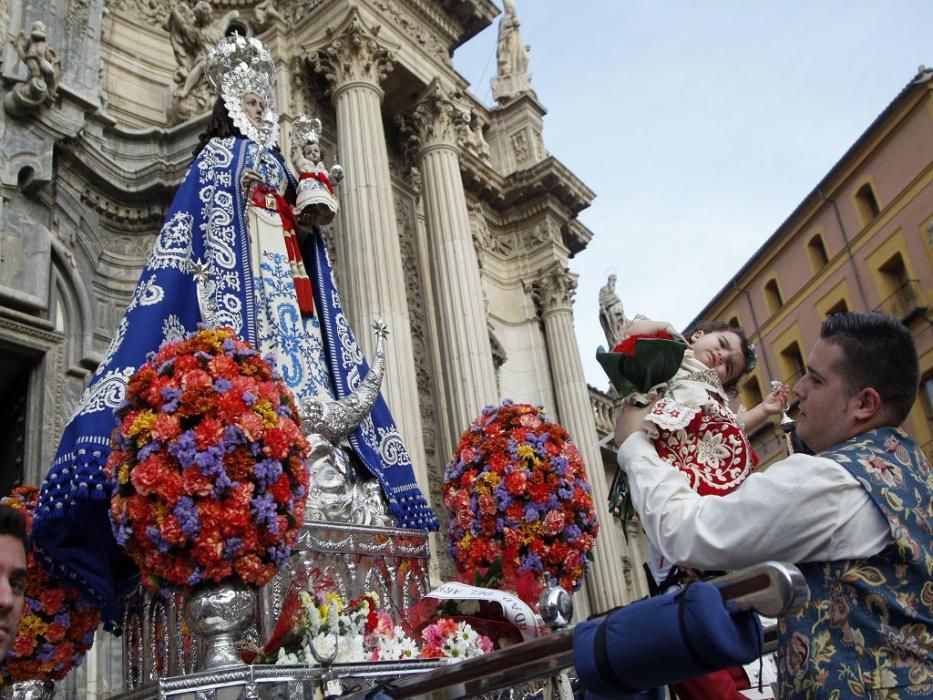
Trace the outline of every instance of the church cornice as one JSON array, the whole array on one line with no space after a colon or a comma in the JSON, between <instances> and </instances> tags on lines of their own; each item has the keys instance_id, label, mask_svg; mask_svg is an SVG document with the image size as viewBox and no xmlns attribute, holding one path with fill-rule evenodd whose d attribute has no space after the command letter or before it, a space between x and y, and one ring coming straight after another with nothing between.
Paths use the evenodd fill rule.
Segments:
<instances>
[{"instance_id":1,"label":"church cornice","mask_svg":"<svg viewBox=\"0 0 933 700\"><path fill-rule=\"evenodd\" d=\"M408 4L417 9L420 14L445 30L452 41L451 51L456 48L490 25L501 11L489 0L407 0Z\"/></svg>"},{"instance_id":2,"label":"church cornice","mask_svg":"<svg viewBox=\"0 0 933 700\"><path fill-rule=\"evenodd\" d=\"M582 251L592 238L592 232L576 219L579 212L588 207L596 194L558 160L551 156L528 168L512 174L506 178L497 173L489 164L469 153L463 153L461 157L461 174L465 189L478 199L490 205L504 221L527 219L549 209L552 214L558 214L558 210L548 200L555 202L564 208L561 218L564 222L561 227L563 242L572 256Z\"/></svg>"},{"instance_id":3,"label":"church cornice","mask_svg":"<svg viewBox=\"0 0 933 700\"><path fill-rule=\"evenodd\" d=\"M192 160L192 149L208 115L200 119L190 121L171 129L126 130L118 126L104 129L100 135L84 134L63 144L56 152L71 172L78 174L85 184L81 196L82 200L103 215L118 221L149 223L156 214L156 208L161 209L161 201L175 189L182 179ZM153 202L159 202L158 208Z\"/></svg>"}]
</instances>

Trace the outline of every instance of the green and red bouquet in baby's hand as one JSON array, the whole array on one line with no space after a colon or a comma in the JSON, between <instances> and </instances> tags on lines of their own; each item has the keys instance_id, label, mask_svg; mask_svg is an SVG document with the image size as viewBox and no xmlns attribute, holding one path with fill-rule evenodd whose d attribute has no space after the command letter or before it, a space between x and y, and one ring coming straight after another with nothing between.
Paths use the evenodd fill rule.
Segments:
<instances>
[{"instance_id":1,"label":"green and red bouquet in baby's hand","mask_svg":"<svg viewBox=\"0 0 933 700\"><path fill-rule=\"evenodd\" d=\"M638 334L627 337L608 352L601 347L597 349L596 358L605 371L614 387L623 398L633 393L647 393L654 387L671 379L678 370L683 359L687 346L684 340L673 336L665 332L650 334Z\"/></svg>"}]
</instances>

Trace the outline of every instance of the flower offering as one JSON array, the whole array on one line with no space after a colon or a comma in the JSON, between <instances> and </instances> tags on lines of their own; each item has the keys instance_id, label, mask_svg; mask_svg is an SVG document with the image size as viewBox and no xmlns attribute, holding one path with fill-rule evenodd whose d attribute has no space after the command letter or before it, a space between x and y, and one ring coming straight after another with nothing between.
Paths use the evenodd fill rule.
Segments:
<instances>
[{"instance_id":1,"label":"flower offering","mask_svg":"<svg viewBox=\"0 0 933 700\"><path fill-rule=\"evenodd\" d=\"M430 658L445 659L450 663L454 663L486 654L493 650L493 644L490 639L477 633L468 623L447 618L441 618L434 624L428 626L422 632L423 645L422 650L422 658Z\"/></svg>"},{"instance_id":2,"label":"flower offering","mask_svg":"<svg viewBox=\"0 0 933 700\"><path fill-rule=\"evenodd\" d=\"M130 379L125 403L117 410L118 427L114 431L106 473L114 485L110 516L115 537L142 570L144 582L153 589L166 585L191 586L204 581L219 582L235 576L256 587L266 584L287 561L303 521L308 481L306 462L309 447L301 432L297 407L287 386L257 351L227 328L203 328L183 340L163 345Z\"/></svg>"},{"instance_id":3,"label":"flower offering","mask_svg":"<svg viewBox=\"0 0 933 700\"><path fill-rule=\"evenodd\" d=\"M463 434L446 471L443 496L450 513L448 549L460 573L470 576L501 566L499 581L516 580L528 571L533 573L542 587L548 573L570 592L579 588L589 564L599 525L583 460L564 427L549 420L539 407L505 401L501 406L487 407Z\"/></svg>"},{"instance_id":4,"label":"flower offering","mask_svg":"<svg viewBox=\"0 0 933 700\"><path fill-rule=\"evenodd\" d=\"M420 651L417 645L380 605L378 594L371 592L347 603L335 592L301 590L297 595L298 606L288 622L288 634L283 636L283 644L276 649L267 648L266 653L275 664L314 664L318 658L333 663L410 660L419 658ZM287 610L293 607L287 603L283 609Z\"/></svg>"},{"instance_id":5,"label":"flower offering","mask_svg":"<svg viewBox=\"0 0 933 700\"><path fill-rule=\"evenodd\" d=\"M93 644L95 632L100 622L100 609L80 594L77 588L50 577L32 554L28 551L25 603L18 634L4 664L0 668L0 683L34 680L55 681L63 679L83 658ZM31 486L20 486L0 501L4 505L17 509L27 517L27 527L31 528L33 512L38 500L38 488Z\"/></svg>"},{"instance_id":6,"label":"flower offering","mask_svg":"<svg viewBox=\"0 0 933 700\"><path fill-rule=\"evenodd\" d=\"M597 350L596 357L621 397L625 397L634 392L645 394L659 384L669 381L678 370L683 359L687 346L684 341L664 332L654 334L638 334L627 337L613 348L611 352L607 352L601 347Z\"/></svg>"}]
</instances>

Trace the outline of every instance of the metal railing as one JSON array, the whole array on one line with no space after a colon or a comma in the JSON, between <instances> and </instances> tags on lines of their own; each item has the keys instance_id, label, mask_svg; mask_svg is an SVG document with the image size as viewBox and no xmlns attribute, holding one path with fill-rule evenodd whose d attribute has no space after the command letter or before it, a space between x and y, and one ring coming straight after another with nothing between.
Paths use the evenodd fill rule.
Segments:
<instances>
[{"instance_id":1,"label":"metal railing","mask_svg":"<svg viewBox=\"0 0 933 700\"><path fill-rule=\"evenodd\" d=\"M385 686L385 692L395 699L416 698L427 700L451 700L478 696L539 678L551 676L573 665L574 627L569 627L545 636L456 664L399 679ZM802 573L794 565L771 561L731 573L708 582L717 587L730 611L754 610L767 617L778 617L793 612L806 602L810 594ZM366 699L369 690L343 696L358 700ZM776 642L772 629L765 637L770 646Z\"/></svg>"},{"instance_id":2,"label":"metal railing","mask_svg":"<svg viewBox=\"0 0 933 700\"><path fill-rule=\"evenodd\" d=\"M922 303L922 292L918 280L906 280L873 311L887 314L907 323L919 314L923 314L927 309Z\"/></svg>"}]
</instances>

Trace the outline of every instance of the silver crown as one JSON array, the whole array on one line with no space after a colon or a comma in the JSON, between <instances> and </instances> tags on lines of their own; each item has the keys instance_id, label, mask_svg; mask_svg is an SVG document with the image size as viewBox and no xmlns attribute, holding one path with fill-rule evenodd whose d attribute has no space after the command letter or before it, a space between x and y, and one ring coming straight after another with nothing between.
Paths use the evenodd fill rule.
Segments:
<instances>
[{"instance_id":1,"label":"silver crown","mask_svg":"<svg viewBox=\"0 0 933 700\"><path fill-rule=\"evenodd\" d=\"M225 37L209 51L207 63L207 76L209 84L222 99L234 124L246 137L267 148L273 146L276 141L278 120L273 107L273 87L275 83L275 67L272 55L257 38L246 38L238 33ZM261 125L256 127L247 117L242 108L242 97L249 93L255 93L265 102L267 110Z\"/></svg>"},{"instance_id":2,"label":"silver crown","mask_svg":"<svg viewBox=\"0 0 933 700\"><path fill-rule=\"evenodd\" d=\"M321 122L318 118L310 117L303 113L299 113L293 121L290 132L291 136L291 140L293 144L303 145L309 143L319 143L322 126Z\"/></svg>"}]
</instances>

